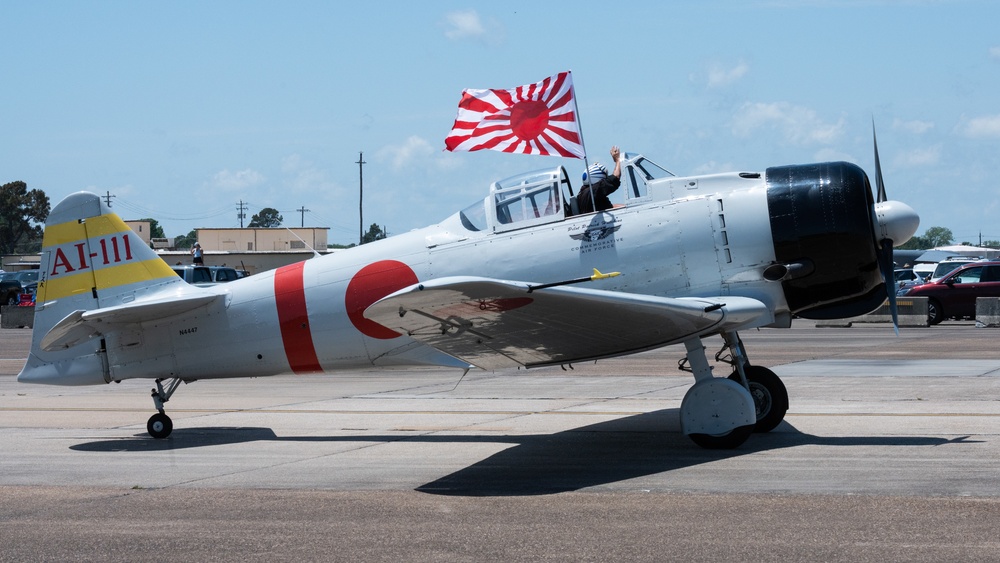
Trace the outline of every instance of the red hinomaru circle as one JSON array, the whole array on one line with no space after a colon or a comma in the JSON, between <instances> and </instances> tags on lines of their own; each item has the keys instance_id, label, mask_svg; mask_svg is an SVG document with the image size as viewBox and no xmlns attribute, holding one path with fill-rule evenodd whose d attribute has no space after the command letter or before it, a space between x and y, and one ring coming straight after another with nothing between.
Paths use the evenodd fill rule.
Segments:
<instances>
[{"instance_id":1,"label":"red hinomaru circle","mask_svg":"<svg viewBox=\"0 0 1000 563\"><path fill-rule=\"evenodd\" d=\"M362 333L370 337L380 339L390 339L400 336L397 332L364 317L363 313L366 308L383 297L418 282L417 276L410 267L401 262L393 260L383 260L365 266L354 275L348 284L345 295L345 305L348 316L354 326Z\"/></svg>"},{"instance_id":2,"label":"red hinomaru circle","mask_svg":"<svg viewBox=\"0 0 1000 563\"><path fill-rule=\"evenodd\" d=\"M513 105L510 110L510 121L514 134L522 140L535 140L549 125L550 109L544 102L536 100L524 100Z\"/></svg>"}]
</instances>

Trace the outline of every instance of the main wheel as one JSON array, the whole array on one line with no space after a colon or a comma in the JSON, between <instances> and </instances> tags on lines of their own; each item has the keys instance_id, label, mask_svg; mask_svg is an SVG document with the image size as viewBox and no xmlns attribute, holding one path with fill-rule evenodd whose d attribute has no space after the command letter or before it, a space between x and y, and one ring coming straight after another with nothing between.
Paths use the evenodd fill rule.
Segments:
<instances>
[{"instance_id":1,"label":"main wheel","mask_svg":"<svg viewBox=\"0 0 1000 563\"><path fill-rule=\"evenodd\" d=\"M163 439L169 436L172 431L172 422L170 418L163 413L156 413L150 417L147 423L147 430L151 437L155 439Z\"/></svg>"},{"instance_id":2,"label":"main wheel","mask_svg":"<svg viewBox=\"0 0 1000 563\"><path fill-rule=\"evenodd\" d=\"M754 400L757 419L754 431L763 433L773 430L783 420L789 405L787 390L778 376L768 368L754 365L747 365L744 369L749 386L750 393ZM730 379L742 384L739 373L735 371L729 378Z\"/></svg>"},{"instance_id":3,"label":"main wheel","mask_svg":"<svg viewBox=\"0 0 1000 563\"><path fill-rule=\"evenodd\" d=\"M932 298L929 298L927 303L928 313L928 321L930 325L934 325L938 324L944 320L944 313L939 302Z\"/></svg>"},{"instance_id":4,"label":"main wheel","mask_svg":"<svg viewBox=\"0 0 1000 563\"><path fill-rule=\"evenodd\" d=\"M748 425L746 426L738 427L726 434L718 436L696 433L688 436L696 445L706 449L733 449L744 443L754 431L756 425Z\"/></svg>"}]
</instances>

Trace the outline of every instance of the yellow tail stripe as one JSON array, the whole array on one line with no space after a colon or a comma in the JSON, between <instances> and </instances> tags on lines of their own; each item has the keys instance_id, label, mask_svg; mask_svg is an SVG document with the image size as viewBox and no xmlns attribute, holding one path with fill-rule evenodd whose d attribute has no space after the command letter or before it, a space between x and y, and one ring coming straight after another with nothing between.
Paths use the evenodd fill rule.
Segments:
<instances>
[{"instance_id":1,"label":"yellow tail stripe","mask_svg":"<svg viewBox=\"0 0 1000 563\"><path fill-rule=\"evenodd\" d=\"M144 281L177 277L172 268L160 259L156 258L150 260L128 263L102 268L92 272L88 270L80 274L51 279L39 284L39 301L49 301L92 290L92 285L90 280L96 278L96 287L98 291L110 288Z\"/></svg>"}]
</instances>

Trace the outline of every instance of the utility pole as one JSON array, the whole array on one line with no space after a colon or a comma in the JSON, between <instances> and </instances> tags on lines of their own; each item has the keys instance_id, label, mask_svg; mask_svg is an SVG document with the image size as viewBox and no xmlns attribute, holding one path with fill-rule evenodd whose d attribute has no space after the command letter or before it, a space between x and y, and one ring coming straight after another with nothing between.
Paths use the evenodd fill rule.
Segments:
<instances>
[{"instance_id":1,"label":"utility pole","mask_svg":"<svg viewBox=\"0 0 1000 563\"><path fill-rule=\"evenodd\" d=\"M304 228L304 213L307 212L312 211L303 207L300 207L302 208L295 210L301 213L301 220L300 227Z\"/></svg>"},{"instance_id":2,"label":"utility pole","mask_svg":"<svg viewBox=\"0 0 1000 563\"><path fill-rule=\"evenodd\" d=\"M363 152L359 152L359 160L355 163L359 165L359 247L363 242L364 233L363 206L363 165L367 163L363 159Z\"/></svg>"},{"instance_id":3,"label":"utility pole","mask_svg":"<svg viewBox=\"0 0 1000 563\"><path fill-rule=\"evenodd\" d=\"M110 194L110 191L106 191L106 195L102 197L104 198L108 207L111 207L111 198L117 197L114 195Z\"/></svg>"},{"instance_id":4,"label":"utility pole","mask_svg":"<svg viewBox=\"0 0 1000 563\"><path fill-rule=\"evenodd\" d=\"M240 221L240 227L241 229L245 226L243 222L246 216L245 212L247 208L246 204L241 199L238 204L238 218Z\"/></svg>"}]
</instances>

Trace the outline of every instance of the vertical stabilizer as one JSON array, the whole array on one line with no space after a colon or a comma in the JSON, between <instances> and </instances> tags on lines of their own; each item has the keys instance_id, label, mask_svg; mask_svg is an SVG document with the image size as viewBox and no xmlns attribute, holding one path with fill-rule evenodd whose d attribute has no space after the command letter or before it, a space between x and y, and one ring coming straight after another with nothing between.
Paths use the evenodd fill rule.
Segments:
<instances>
[{"instance_id":1,"label":"vertical stabilizer","mask_svg":"<svg viewBox=\"0 0 1000 563\"><path fill-rule=\"evenodd\" d=\"M40 342L56 324L72 315L79 316L85 311L125 304L183 282L163 260L150 248L94 193L78 192L67 197L52 209L45 226L35 313L31 353L18 381L73 385L81 385L107 382L111 380L101 338L96 338L64 350L46 351L41 348Z\"/></svg>"}]
</instances>

